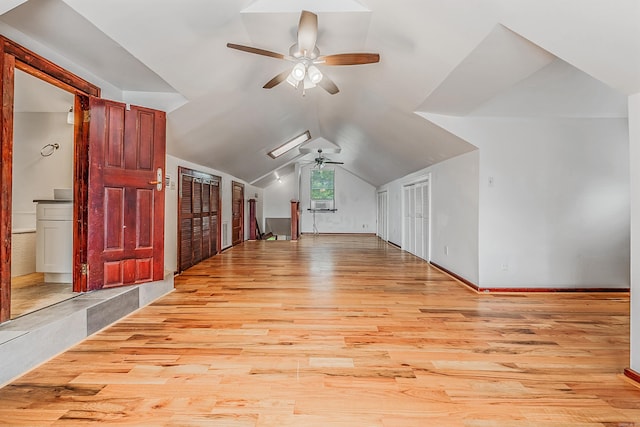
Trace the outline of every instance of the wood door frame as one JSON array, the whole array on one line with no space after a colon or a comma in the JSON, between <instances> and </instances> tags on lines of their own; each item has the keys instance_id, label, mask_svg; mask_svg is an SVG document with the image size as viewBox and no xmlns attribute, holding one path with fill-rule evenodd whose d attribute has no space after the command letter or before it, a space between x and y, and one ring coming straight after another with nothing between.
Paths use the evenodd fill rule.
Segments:
<instances>
[{"instance_id":1,"label":"wood door frame","mask_svg":"<svg viewBox=\"0 0 640 427\"><path fill-rule=\"evenodd\" d=\"M74 108L75 115L74 134L74 201L73 242L74 252L73 291L78 292L86 291L86 277L82 273L82 264L86 263L87 208L86 203L88 192L86 174L88 170L88 124L83 112L88 108L88 96L100 96L100 88L33 52L0 35L0 96L2 103L0 110L0 242L0 304L0 323L10 319L11 285L11 229L13 164L14 86L16 68L75 95Z\"/></svg>"}]
</instances>

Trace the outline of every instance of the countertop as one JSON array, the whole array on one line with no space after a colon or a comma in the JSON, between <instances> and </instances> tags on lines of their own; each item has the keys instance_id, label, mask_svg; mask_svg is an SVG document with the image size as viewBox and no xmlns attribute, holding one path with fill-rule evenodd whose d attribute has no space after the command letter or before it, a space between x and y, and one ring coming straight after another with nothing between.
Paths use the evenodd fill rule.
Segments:
<instances>
[{"instance_id":1,"label":"countertop","mask_svg":"<svg viewBox=\"0 0 640 427\"><path fill-rule=\"evenodd\" d=\"M33 202L36 203L71 203L74 201L71 199L34 199Z\"/></svg>"}]
</instances>

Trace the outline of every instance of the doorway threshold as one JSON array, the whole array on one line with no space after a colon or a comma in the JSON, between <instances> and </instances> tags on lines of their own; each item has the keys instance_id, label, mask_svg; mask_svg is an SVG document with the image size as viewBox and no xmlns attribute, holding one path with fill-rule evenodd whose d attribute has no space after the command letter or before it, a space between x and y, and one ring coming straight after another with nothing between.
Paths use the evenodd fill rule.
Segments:
<instances>
[{"instance_id":1,"label":"doorway threshold","mask_svg":"<svg viewBox=\"0 0 640 427\"><path fill-rule=\"evenodd\" d=\"M165 272L164 280L131 286L106 289L81 294L73 298L6 322L0 325L0 387L5 384L106 327L166 294L174 289L173 273Z\"/></svg>"}]
</instances>

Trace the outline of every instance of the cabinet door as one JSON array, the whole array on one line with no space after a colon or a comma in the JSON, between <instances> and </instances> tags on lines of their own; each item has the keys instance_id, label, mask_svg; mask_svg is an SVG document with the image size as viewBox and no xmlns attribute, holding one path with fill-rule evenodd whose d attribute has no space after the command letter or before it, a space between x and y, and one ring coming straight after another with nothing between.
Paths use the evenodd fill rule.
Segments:
<instances>
[{"instance_id":1,"label":"cabinet door","mask_svg":"<svg viewBox=\"0 0 640 427\"><path fill-rule=\"evenodd\" d=\"M36 271L45 273L45 282L66 283L72 283L73 253L73 203L53 203L39 202L36 208Z\"/></svg>"},{"instance_id":2,"label":"cabinet door","mask_svg":"<svg viewBox=\"0 0 640 427\"><path fill-rule=\"evenodd\" d=\"M36 271L47 273L65 273L69 275L67 281L71 283L72 263L72 257L73 229L71 220L39 220L36 225Z\"/></svg>"}]
</instances>

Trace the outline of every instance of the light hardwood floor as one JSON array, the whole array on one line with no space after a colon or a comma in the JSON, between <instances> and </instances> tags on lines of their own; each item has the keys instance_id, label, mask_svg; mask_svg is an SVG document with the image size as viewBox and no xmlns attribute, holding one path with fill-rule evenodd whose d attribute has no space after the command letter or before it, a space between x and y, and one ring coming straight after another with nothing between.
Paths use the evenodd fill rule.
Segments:
<instances>
[{"instance_id":1,"label":"light hardwood floor","mask_svg":"<svg viewBox=\"0 0 640 427\"><path fill-rule=\"evenodd\" d=\"M176 291L90 338L0 390L0 425L82 425L91 423L154 426L297 426L381 426L385 427L444 426L487 427L640 426L640 391L621 375L629 360L629 295L625 293L477 294L420 260L372 237L342 236L305 236L299 241L247 242L196 266L175 279Z\"/></svg>"},{"instance_id":2,"label":"light hardwood floor","mask_svg":"<svg viewBox=\"0 0 640 427\"><path fill-rule=\"evenodd\" d=\"M44 273L34 273L26 275L11 278L11 319L13 319L72 298L79 295L73 292L73 285L70 283L49 283L44 281Z\"/></svg>"}]
</instances>

